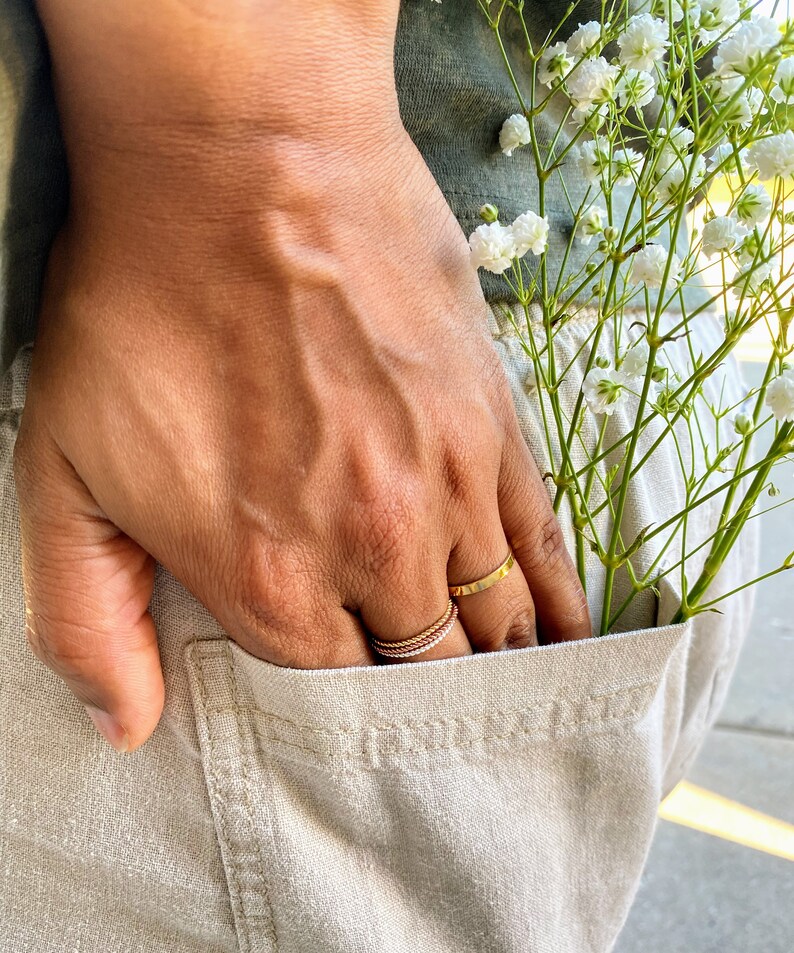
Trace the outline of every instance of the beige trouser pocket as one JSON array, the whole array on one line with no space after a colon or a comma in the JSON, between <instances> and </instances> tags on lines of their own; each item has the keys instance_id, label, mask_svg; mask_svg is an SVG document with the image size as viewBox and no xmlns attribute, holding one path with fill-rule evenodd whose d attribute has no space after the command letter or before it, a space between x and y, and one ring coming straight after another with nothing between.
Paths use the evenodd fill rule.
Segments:
<instances>
[{"instance_id":1,"label":"beige trouser pocket","mask_svg":"<svg viewBox=\"0 0 794 953\"><path fill-rule=\"evenodd\" d=\"M651 840L668 767L689 742L683 722L692 625L686 624L555 645L400 665L313 671L287 669L259 660L227 640L198 640L185 649L204 765L242 950L286 953L378 952L389 953L584 953L609 950L626 916Z\"/></svg>"}]
</instances>

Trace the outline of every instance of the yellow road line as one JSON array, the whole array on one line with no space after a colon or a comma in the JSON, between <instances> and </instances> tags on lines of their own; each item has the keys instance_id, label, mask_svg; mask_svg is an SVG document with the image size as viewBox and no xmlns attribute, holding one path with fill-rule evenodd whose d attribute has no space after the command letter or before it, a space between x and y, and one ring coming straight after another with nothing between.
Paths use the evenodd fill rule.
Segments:
<instances>
[{"instance_id":1,"label":"yellow road line","mask_svg":"<svg viewBox=\"0 0 794 953\"><path fill-rule=\"evenodd\" d=\"M749 847L790 860L794 860L794 826L774 817L755 810L685 781L679 784L662 803L659 812L659 818L685 826Z\"/></svg>"}]
</instances>

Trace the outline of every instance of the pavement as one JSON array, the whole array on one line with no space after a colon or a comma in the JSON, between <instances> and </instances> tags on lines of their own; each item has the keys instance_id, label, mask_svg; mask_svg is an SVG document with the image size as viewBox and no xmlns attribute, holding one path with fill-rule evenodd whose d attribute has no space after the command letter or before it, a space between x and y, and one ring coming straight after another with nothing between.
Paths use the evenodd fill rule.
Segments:
<instances>
[{"instance_id":1,"label":"pavement","mask_svg":"<svg viewBox=\"0 0 794 953\"><path fill-rule=\"evenodd\" d=\"M753 625L743 648L726 703L687 779L664 802L642 884L614 953L794 953L794 570L758 584ZM777 567L794 548L794 506L762 516L762 571ZM794 474L790 465L782 466L778 480L784 498L794 496ZM762 364L742 365L749 381L757 381Z\"/></svg>"}]
</instances>

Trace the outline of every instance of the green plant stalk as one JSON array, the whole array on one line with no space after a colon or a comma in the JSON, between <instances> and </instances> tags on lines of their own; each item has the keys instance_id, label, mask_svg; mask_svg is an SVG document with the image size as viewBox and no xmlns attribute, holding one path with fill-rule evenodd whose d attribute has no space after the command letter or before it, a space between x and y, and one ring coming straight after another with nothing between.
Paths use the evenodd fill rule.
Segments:
<instances>
[{"instance_id":1,"label":"green plant stalk","mask_svg":"<svg viewBox=\"0 0 794 953\"><path fill-rule=\"evenodd\" d=\"M730 552L752 511L778 458L791 450L791 443L794 424L788 423L782 426L770 449L770 453L762 463L723 537L715 541L704 565L702 572L690 590L689 594L673 618L672 623L683 622L697 613L699 604Z\"/></svg>"}]
</instances>

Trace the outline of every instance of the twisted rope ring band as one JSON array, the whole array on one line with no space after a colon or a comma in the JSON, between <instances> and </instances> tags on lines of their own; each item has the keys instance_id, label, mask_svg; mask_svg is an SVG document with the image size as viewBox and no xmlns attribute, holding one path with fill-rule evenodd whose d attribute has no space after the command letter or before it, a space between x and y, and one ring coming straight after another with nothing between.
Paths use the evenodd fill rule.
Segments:
<instances>
[{"instance_id":1,"label":"twisted rope ring band","mask_svg":"<svg viewBox=\"0 0 794 953\"><path fill-rule=\"evenodd\" d=\"M390 642L372 638L370 642L375 651L382 655L390 657L409 657L425 651L437 644L448 635L454 626L458 613L457 604L450 598L444 613L441 618L417 635L398 642Z\"/></svg>"}]
</instances>

